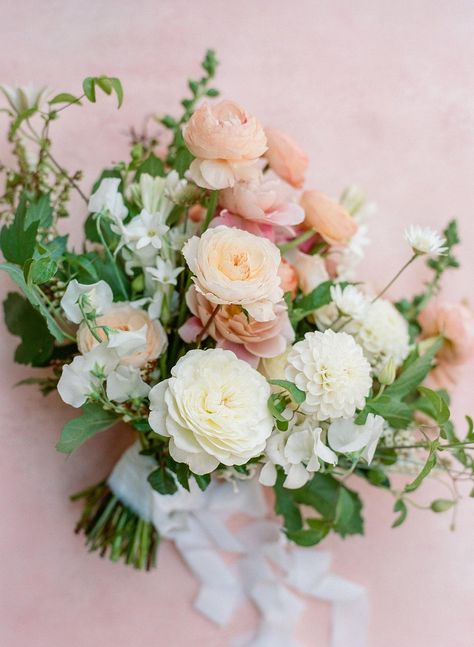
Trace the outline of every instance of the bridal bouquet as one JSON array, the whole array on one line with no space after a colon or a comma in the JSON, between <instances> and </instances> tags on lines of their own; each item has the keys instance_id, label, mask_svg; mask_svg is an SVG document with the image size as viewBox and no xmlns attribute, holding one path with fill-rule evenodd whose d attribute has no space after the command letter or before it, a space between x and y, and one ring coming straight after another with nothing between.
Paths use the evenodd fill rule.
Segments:
<instances>
[{"instance_id":1,"label":"bridal bouquet","mask_svg":"<svg viewBox=\"0 0 474 647\"><path fill-rule=\"evenodd\" d=\"M265 127L236 102L216 99L218 92L211 84L218 63L210 50L202 63L202 77L188 82L189 92L179 116L158 115L149 122L154 133L131 131L130 157L102 171L89 193L82 187L80 171L71 172L56 157L50 131L63 112L112 94L122 104L123 92L119 79L106 76L86 78L81 93L49 95L43 90L2 86L14 163L3 167L4 189L0 202L2 267L19 288L3 302L7 329L20 338L14 361L49 370L23 382L37 385L45 395L56 390L64 402L81 411L63 428L56 449L68 455L94 435L122 421L135 430L136 442L110 475L72 498L84 504L76 531L83 533L89 549L146 570L154 564L161 530L165 525L222 483L237 495L251 481L254 493L263 487L272 490L276 513L281 519L281 535L301 546L317 545L332 531L344 537L363 533L362 501L356 491L357 477L394 494L395 527L405 520L415 492L430 473L445 477L451 494L426 506L436 513L456 509L462 481L473 479L474 424L467 416L467 431L458 436L450 419L448 390L456 381L460 365L474 353L474 317L468 306L439 299L443 272L458 265L453 251L459 240L454 220L440 233L414 224L404 232L407 263L379 292L357 280L357 267L364 257L369 217L373 208L356 188L347 189L338 202L316 189L303 190L308 158L285 133ZM394 303L386 296L389 286L409 264L426 261L432 275L418 294ZM84 243L81 249L71 249L63 225L73 191L83 200ZM401 490L391 486L392 473L407 471L407 485ZM253 514L251 497L245 511Z\"/></svg>"}]
</instances>

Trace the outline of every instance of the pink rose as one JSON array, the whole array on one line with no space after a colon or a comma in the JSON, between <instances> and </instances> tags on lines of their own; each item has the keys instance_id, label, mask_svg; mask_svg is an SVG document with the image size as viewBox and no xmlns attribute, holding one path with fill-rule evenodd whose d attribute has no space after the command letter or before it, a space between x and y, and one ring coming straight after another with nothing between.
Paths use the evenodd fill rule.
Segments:
<instances>
[{"instance_id":1,"label":"pink rose","mask_svg":"<svg viewBox=\"0 0 474 647\"><path fill-rule=\"evenodd\" d=\"M232 350L239 358L245 360L256 368L260 357L270 358L275 357L284 352L288 344L294 340L294 332L288 318L286 307L282 302L275 306L276 318L270 321L260 322L246 316L238 306L223 306L218 310L206 331L217 343L217 347ZM194 342L208 322L215 308L214 304L210 302L192 286L186 294L186 302L194 317L190 318L180 329L179 333L183 340L188 343Z\"/></svg>"},{"instance_id":2,"label":"pink rose","mask_svg":"<svg viewBox=\"0 0 474 647\"><path fill-rule=\"evenodd\" d=\"M304 185L305 173L309 162L308 158L302 149L286 134L276 129L266 128L265 132L267 139L268 149L265 156L271 169L284 180L294 187L300 188Z\"/></svg>"},{"instance_id":3,"label":"pink rose","mask_svg":"<svg viewBox=\"0 0 474 647\"><path fill-rule=\"evenodd\" d=\"M321 283L328 280L329 276L324 258L317 254L311 255L305 253L299 250L295 250L291 254L290 258L296 270L299 285L303 294L308 294L313 290Z\"/></svg>"},{"instance_id":4,"label":"pink rose","mask_svg":"<svg viewBox=\"0 0 474 647\"><path fill-rule=\"evenodd\" d=\"M314 229L328 244L345 244L350 240L357 230L357 225L355 221L346 209L338 203L319 191L315 190L310 190L303 193L300 204L304 208L305 214L305 219L304 223L305 227Z\"/></svg>"},{"instance_id":5,"label":"pink rose","mask_svg":"<svg viewBox=\"0 0 474 647\"><path fill-rule=\"evenodd\" d=\"M303 208L290 198L284 184L275 179L268 179L261 182L238 182L234 187L221 191L219 195L219 203L221 207L236 215L262 225L289 227L303 222L305 216ZM292 229L288 233L293 234Z\"/></svg>"},{"instance_id":6,"label":"pink rose","mask_svg":"<svg viewBox=\"0 0 474 647\"><path fill-rule=\"evenodd\" d=\"M190 152L197 158L192 163L189 170L190 177L199 186L209 189L221 189L233 186L238 179L248 180L259 176L260 170L255 162L267 149L265 132L259 122L234 102L222 101L214 105L204 102L194 113L183 129L183 137Z\"/></svg>"},{"instance_id":7,"label":"pink rose","mask_svg":"<svg viewBox=\"0 0 474 647\"><path fill-rule=\"evenodd\" d=\"M143 329L143 348L121 357L121 364L141 368L151 361L157 359L165 348L167 343L166 334L160 322L156 320L151 320L145 311L126 304L115 304L96 320L97 326L107 326L119 332L140 333ZM89 351L99 343L93 336L84 321L79 327L77 335L78 350L83 354ZM108 338L103 330L97 329L98 334L104 341Z\"/></svg>"},{"instance_id":8,"label":"pink rose","mask_svg":"<svg viewBox=\"0 0 474 647\"><path fill-rule=\"evenodd\" d=\"M456 383L457 379L458 367L474 358L474 313L466 306L460 303L433 300L426 307L419 316L418 320L421 326L423 339L441 334L445 337L444 343L437 356L438 364L430 375L437 386L448 387Z\"/></svg>"}]
</instances>

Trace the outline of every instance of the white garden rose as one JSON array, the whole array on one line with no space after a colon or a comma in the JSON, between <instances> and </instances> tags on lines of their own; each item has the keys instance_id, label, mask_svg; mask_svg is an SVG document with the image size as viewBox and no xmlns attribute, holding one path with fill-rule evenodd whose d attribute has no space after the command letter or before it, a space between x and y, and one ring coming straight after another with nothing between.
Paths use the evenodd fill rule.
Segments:
<instances>
[{"instance_id":1,"label":"white garden rose","mask_svg":"<svg viewBox=\"0 0 474 647\"><path fill-rule=\"evenodd\" d=\"M149 418L150 427L157 433L170 438L169 448L171 456L177 461L188 464L191 470L197 474L205 474L215 470L220 463L228 466L245 464L249 460L263 452L266 442L272 431L273 419L267 407L270 388L264 377L244 361L238 359L232 352L219 349L190 350L172 369L170 378L153 387L149 394L151 412Z\"/></svg>"},{"instance_id":2,"label":"white garden rose","mask_svg":"<svg viewBox=\"0 0 474 647\"><path fill-rule=\"evenodd\" d=\"M239 229L222 226L217 226L206 231L200 238L195 236L187 241L182 251L188 265L194 275L195 288L213 304L240 305L245 308L251 317L258 321L267 321L275 318L274 305L283 298L278 271L281 259L279 249L267 239Z\"/></svg>"}]
</instances>

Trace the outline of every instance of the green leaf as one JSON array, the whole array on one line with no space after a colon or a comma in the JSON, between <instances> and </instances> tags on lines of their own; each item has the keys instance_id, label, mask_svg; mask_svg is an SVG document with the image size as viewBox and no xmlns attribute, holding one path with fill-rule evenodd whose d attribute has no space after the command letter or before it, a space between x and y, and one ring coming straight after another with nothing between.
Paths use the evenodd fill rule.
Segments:
<instances>
[{"instance_id":1,"label":"green leaf","mask_svg":"<svg viewBox=\"0 0 474 647\"><path fill-rule=\"evenodd\" d=\"M361 515L362 505L360 498L358 494L346 488L341 486L339 492L334 523L334 530L343 537L353 534L363 534L363 520Z\"/></svg>"},{"instance_id":2,"label":"green leaf","mask_svg":"<svg viewBox=\"0 0 474 647\"><path fill-rule=\"evenodd\" d=\"M441 425L447 422L450 417L450 410L444 398L437 392L423 386L419 386L418 390L429 402L430 406L428 415L429 415L437 422Z\"/></svg>"},{"instance_id":3,"label":"green leaf","mask_svg":"<svg viewBox=\"0 0 474 647\"><path fill-rule=\"evenodd\" d=\"M301 390L293 383L289 381L285 380L274 379L272 380L268 380L269 383L276 386L279 386L287 391L290 395L293 400L296 404L301 404L305 401L306 397L305 392Z\"/></svg>"},{"instance_id":4,"label":"green leaf","mask_svg":"<svg viewBox=\"0 0 474 647\"><path fill-rule=\"evenodd\" d=\"M115 77L109 77L110 82L115 93L117 97L118 105L119 110L123 103L123 96L124 98L123 88L121 83L119 79Z\"/></svg>"},{"instance_id":5,"label":"green leaf","mask_svg":"<svg viewBox=\"0 0 474 647\"><path fill-rule=\"evenodd\" d=\"M399 515L392 524L392 528L399 527L405 520L408 514L408 510L406 505L402 498L397 500L394 505L393 511L400 514Z\"/></svg>"},{"instance_id":6,"label":"green leaf","mask_svg":"<svg viewBox=\"0 0 474 647\"><path fill-rule=\"evenodd\" d=\"M468 429L466 437L466 440L474 442L474 423L472 419L469 415L466 415L465 418L468 425Z\"/></svg>"},{"instance_id":7,"label":"green leaf","mask_svg":"<svg viewBox=\"0 0 474 647\"><path fill-rule=\"evenodd\" d=\"M98 404L91 403L84 405L82 411L82 415L67 422L62 431L60 439L55 448L60 452L70 454L82 445L88 439L97 433L104 431L114 425L118 420L116 414L112 412L106 411Z\"/></svg>"},{"instance_id":8,"label":"green leaf","mask_svg":"<svg viewBox=\"0 0 474 647\"><path fill-rule=\"evenodd\" d=\"M96 99L95 86L95 77L88 77L84 79L82 86L84 93L89 101L95 103Z\"/></svg>"},{"instance_id":9,"label":"green leaf","mask_svg":"<svg viewBox=\"0 0 474 647\"><path fill-rule=\"evenodd\" d=\"M53 219L53 210L52 208L49 194L44 193L35 201L30 203L27 208L25 222L27 227L36 222L37 222L39 227L46 228L51 226Z\"/></svg>"},{"instance_id":10,"label":"green leaf","mask_svg":"<svg viewBox=\"0 0 474 647\"><path fill-rule=\"evenodd\" d=\"M323 520L315 519L308 519L308 526L312 521L315 526L308 529L303 529L286 532L288 539L301 546L312 546L318 544L326 537L330 530L330 524L329 524Z\"/></svg>"},{"instance_id":11,"label":"green leaf","mask_svg":"<svg viewBox=\"0 0 474 647\"><path fill-rule=\"evenodd\" d=\"M112 85L108 77L104 76L101 76L96 78L96 85L100 87L107 95L110 95L112 91Z\"/></svg>"},{"instance_id":12,"label":"green leaf","mask_svg":"<svg viewBox=\"0 0 474 647\"><path fill-rule=\"evenodd\" d=\"M28 268L26 279L28 283L43 284L49 281L56 273L58 268L57 263L48 256L32 261Z\"/></svg>"},{"instance_id":13,"label":"green leaf","mask_svg":"<svg viewBox=\"0 0 474 647\"><path fill-rule=\"evenodd\" d=\"M34 307L38 309L43 317L46 321L48 329L58 342L62 342L66 340L66 338L45 304L38 295L34 288L29 287L26 283L22 271L18 266L7 263L0 263L0 270L6 271L9 275L21 289L28 300Z\"/></svg>"},{"instance_id":14,"label":"green leaf","mask_svg":"<svg viewBox=\"0 0 474 647\"><path fill-rule=\"evenodd\" d=\"M211 475L209 474L201 475L195 474L193 473L194 478L198 486L201 490L201 491L205 491L209 485L211 481Z\"/></svg>"},{"instance_id":15,"label":"green leaf","mask_svg":"<svg viewBox=\"0 0 474 647\"><path fill-rule=\"evenodd\" d=\"M386 388L385 395L389 395L395 398L403 398L415 389L424 380L431 368L433 361L443 342L443 338L437 338L424 354L420 356L407 367L393 384Z\"/></svg>"},{"instance_id":16,"label":"green leaf","mask_svg":"<svg viewBox=\"0 0 474 647\"><path fill-rule=\"evenodd\" d=\"M79 98L69 93L63 92L65 93L60 93L53 97L48 103L51 105L59 103L75 103L81 105Z\"/></svg>"},{"instance_id":17,"label":"green leaf","mask_svg":"<svg viewBox=\"0 0 474 647\"><path fill-rule=\"evenodd\" d=\"M6 260L10 262L22 266L27 260L33 256L36 242L36 237L38 226L38 220L27 224L27 207L26 196L23 194L21 198L12 223L8 226L3 227L0 234L0 245Z\"/></svg>"},{"instance_id":18,"label":"green leaf","mask_svg":"<svg viewBox=\"0 0 474 647\"><path fill-rule=\"evenodd\" d=\"M36 106L27 109L19 114L13 122L9 130L9 137L12 138L16 133L24 121L28 119L32 116L38 111Z\"/></svg>"},{"instance_id":19,"label":"green leaf","mask_svg":"<svg viewBox=\"0 0 474 647\"><path fill-rule=\"evenodd\" d=\"M176 476L178 481L182 487L188 491L190 491L189 482L190 471L189 466L184 463L176 463Z\"/></svg>"},{"instance_id":20,"label":"green leaf","mask_svg":"<svg viewBox=\"0 0 474 647\"><path fill-rule=\"evenodd\" d=\"M385 394L373 400L367 400L366 405L366 411L382 416L394 429L403 429L407 427L411 421L413 416L413 412L410 406L400 400Z\"/></svg>"},{"instance_id":21,"label":"green leaf","mask_svg":"<svg viewBox=\"0 0 474 647\"><path fill-rule=\"evenodd\" d=\"M283 487L283 482L285 478L283 471L279 469L276 483L273 487L275 494L275 512L283 517L284 521L284 526L287 531L292 532L301 530L303 525L301 513L298 506L295 502L292 495L292 491Z\"/></svg>"},{"instance_id":22,"label":"green leaf","mask_svg":"<svg viewBox=\"0 0 474 647\"><path fill-rule=\"evenodd\" d=\"M143 173L147 174L153 177L164 177L165 173L165 168L162 160L152 153L138 166L134 180L137 181Z\"/></svg>"},{"instance_id":23,"label":"green leaf","mask_svg":"<svg viewBox=\"0 0 474 647\"><path fill-rule=\"evenodd\" d=\"M157 469L150 473L147 479L153 489L164 495L170 495L175 493L178 488L173 474L167 469L163 467L158 467Z\"/></svg>"},{"instance_id":24,"label":"green leaf","mask_svg":"<svg viewBox=\"0 0 474 647\"><path fill-rule=\"evenodd\" d=\"M438 513L444 512L448 510L454 506L456 502L452 500L442 499L435 499L430 505L431 511Z\"/></svg>"},{"instance_id":25,"label":"green leaf","mask_svg":"<svg viewBox=\"0 0 474 647\"><path fill-rule=\"evenodd\" d=\"M405 492L409 493L414 491L420 486L423 481L429 474L435 466L437 462L437 455L436 453L439 446L439 441L432 441L430 444L430 448L427 460L421 471L413 481L406 485Z\"/></svg>"},{"instance_id":26,"label":"green leaf","mask_svg":"<svg viewBox=\"0 0 474 647\"><path fill-rule=\"evenodd\" d=\"M21 337L21 342L15 352L15 361L21 364L30 364L34 366L43 366L51 358L54 347L54 338L49 332L45 321L41 315L24 297L17 293L9 293L3 304L6 326L11 334Z\"/></svg>"}]
</instances>

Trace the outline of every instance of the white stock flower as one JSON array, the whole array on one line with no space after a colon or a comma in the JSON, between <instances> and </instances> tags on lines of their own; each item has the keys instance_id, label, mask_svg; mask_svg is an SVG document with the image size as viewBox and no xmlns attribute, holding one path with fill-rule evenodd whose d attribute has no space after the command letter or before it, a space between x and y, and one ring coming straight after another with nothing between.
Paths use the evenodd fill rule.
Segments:
<instances>
[{"instance_id":1,"label":"white stock flower","mask_svg":"<svg viewBox=\"0 0 474 647\"><path fill-rule=\"evenodd\" d=\"M143 209L140 213L134 217L128 224L122 226L120 230L120 234L122 238L122 243L128 245L132 244L135 250L140 250L149 246L157 250L162 248L162 238L169 228L163 221L163 216L159 213L151 213Z\"/></svg>"},{"instance_id":2,"label":"white stock flower","mask_svg":"<svg viewBox=\"0 0 474 647\"><path fill-rule=\"evenodd\" d=\"M30 85L13 87L8 85L0 85L0 89L4 94L13 110L18 113L21 113L34 108L38 108L40 103L43 98L46 91L46 87L36 88Z\"/></svg>"},{"instance_id":3,"label":"white stock flower","mask_svg":"<svg viewBox=\"0 0 474 647\"><path fill-rule=\"evenodd\" d=\"M361 457L365 459L369 465L372 460L379 440L384 431L385 421L383 417L369 413L365 424L361 425L355 424L354 419L338 419L331 423L328 430L328 441L330 446L337 452L346 454L351 453L361 452Z\"/></svg>"},{"instance_id":4,"label":"white stock flower","mask_svg":"<svg viewBox=\"0 0 474 647\"><path fill-rule=\"evenodd\" d=\"M321 468L320 460L334 465L338 462L334 452L322 442L321 437L322 430L318 427L313 428L307 420L302 425L296 427L291 431L274 433L267 442L266 453L267 462L262 468L259 479L260 483L266 486L273 486L277 478L276 466L282 466L286 476L283 486L289 489L296 489L305 485L315 472Z\"/></svg>"},{"instance_id":5,"label":"white stock flower","mask_svg":"<svg viewBox=\"0 0 474 647\"><path fill-rule=\"evenodd\" d=\"M111 288L105 281L101 280L93 284L80 284L76 279L72 279L68 285L60 303L63 310L70 321L77 324L81 322L83 317L78 301L82 296L82 306L86 314L95 312L97 316L103 313L110 308L113 302L113 294Z\"/></svg>"},{"instance_id":6,"label":"white stock flower","mask_svg":"<svg viewBox=\"0 0 474 647\"><path fill-rule=\"evenodd\" d=\"M396 366L399 367L408 354L409 350L409 341L408 324L392 303L384 299L376 299L370 306L355 336L357 342L361 345L368 360L376 370L380 370L387 361L392 358Z\"/></svg>"},{"instance_id":7,"label":"white stock flower","mask_svg":"<svg viewBox=\"0 0 474 647\"><path fill-rule=\"evenodd\" d=\"M176 461L187 463L194 473L203 474L211 472L221 463L228 466L245 464L250 459L262 453L273 428L273 419L268 409L267 402L271 390L265 378L246 362L238 359L232 352L219 349L203 350L191 350L173 366L170 378L153 387L150 393L150 426L158 434L170 437L170 454Z\"/></svg>"},{"instance_id":8,"label":"white stock flower","mask_svg":"<svg viewBox=\"0 0 474 647\"><path fill-rule=\"evenodd\" d=\"M157 256L155 263L157 267L147 267L146 271L153 279L155 281L162 285L177 285L177 278L184 269L184 267L175 267L171 262L163 260L161 257Z\"/></svg>"},{"instance_id":9,"label":"white stock flower","mask_svg":"<svg viewBox=\"0 0 474 647\"><path fill-rule=\"evenodd\" d=\"M89 352L75 357L71 363L63 367L62 373L58 383L57 390L62 400L66 403L76 408L80 407L86 402L88 397L94 389L100 384L101 380L98 376L99 372L105 377L117 366L119 359L116 353L112 350L107 348L105 344L100 344Z\"/></svg>"},{"instance_id":10,"label":"white stock flower","mask_svg":"<svg viewBox=\"0 0 474 647\"><path fill-rule=\"evenodd\" d=\"M107 211L115 221L120 222L127 216L129 210L125 207L122 195L118 190L121 180L118 178L104 178L95 192L91 196L89 200L88 208L91 213L99 213Z\"/></svg>"},{"instance_id":11,"label":"white stock flower","mask_svg":"<svg viewBox=\"0 0 474 647\"><path fill-rule=\"evenodd\" d=\"M448 249L445 245L446 241L437 231L430 228L416 225L411 225L404 231L405 238L411 246L414 253L419 255L423 255L427 254L433 256L443 255Z\"/></svg>"},{"instance_id":12,"label":"white stock flower","mask_svg":"<svg viewBox=\"0 0 474 647\"><path fill-rule=\"evenodd\" d=\"M286 374L287 379L295 383L297 387L305 392L306 398L300 408L304 412L313 414L320 421L354 415L356 408L362 409L372 384L369 364L365 357L361 348L349 334L343 332L337 333L331 330L323 332L311 332L306 334L304 340L296 343L289 353Z\"/></svg>"},{"instance_id":13,"label":"white stock flower","mask_svg":"<svg viewBox=\"0 0 474 647\"><path fill-rule=\"evenodd\" d=\"M189 267L194 275L193 280L197 290L207 298L210 303L228 305L241 305L256 321L268 321L275 318L274 305L282 300L283 294L278 273L281 259L279 249L267 239L239 229L222 226L208 229L200 238L194 236L185 245L182 252Z\"/></svg>"},{"instance_id":14,"label":"white stock flower","mask_svg":"<svg viewBox=\"0 0 474 647\"><path fill-rule=\"evenodd\" d=\"M131 366L118 366L114 371L109 374L106 385L106 392L109 400L121 403L131 399L142 398L148 395L150 387L141 377L139 369Z\"/></svg>"},{"instance_id":15,"label":"white stock flower","mask_svg":"<svg viewBox=\"0 0 474 647\"><path fill-rule=\"evenodd\" d=\"M349 316L356 320L362 319L366 313L369 306L369 301L365 294L364 294L353 285L348 285L344 288L343 288L338 284L331 286L330 291L331 298L338 310L342 315Z\"/></svg>"}]
</instances>

